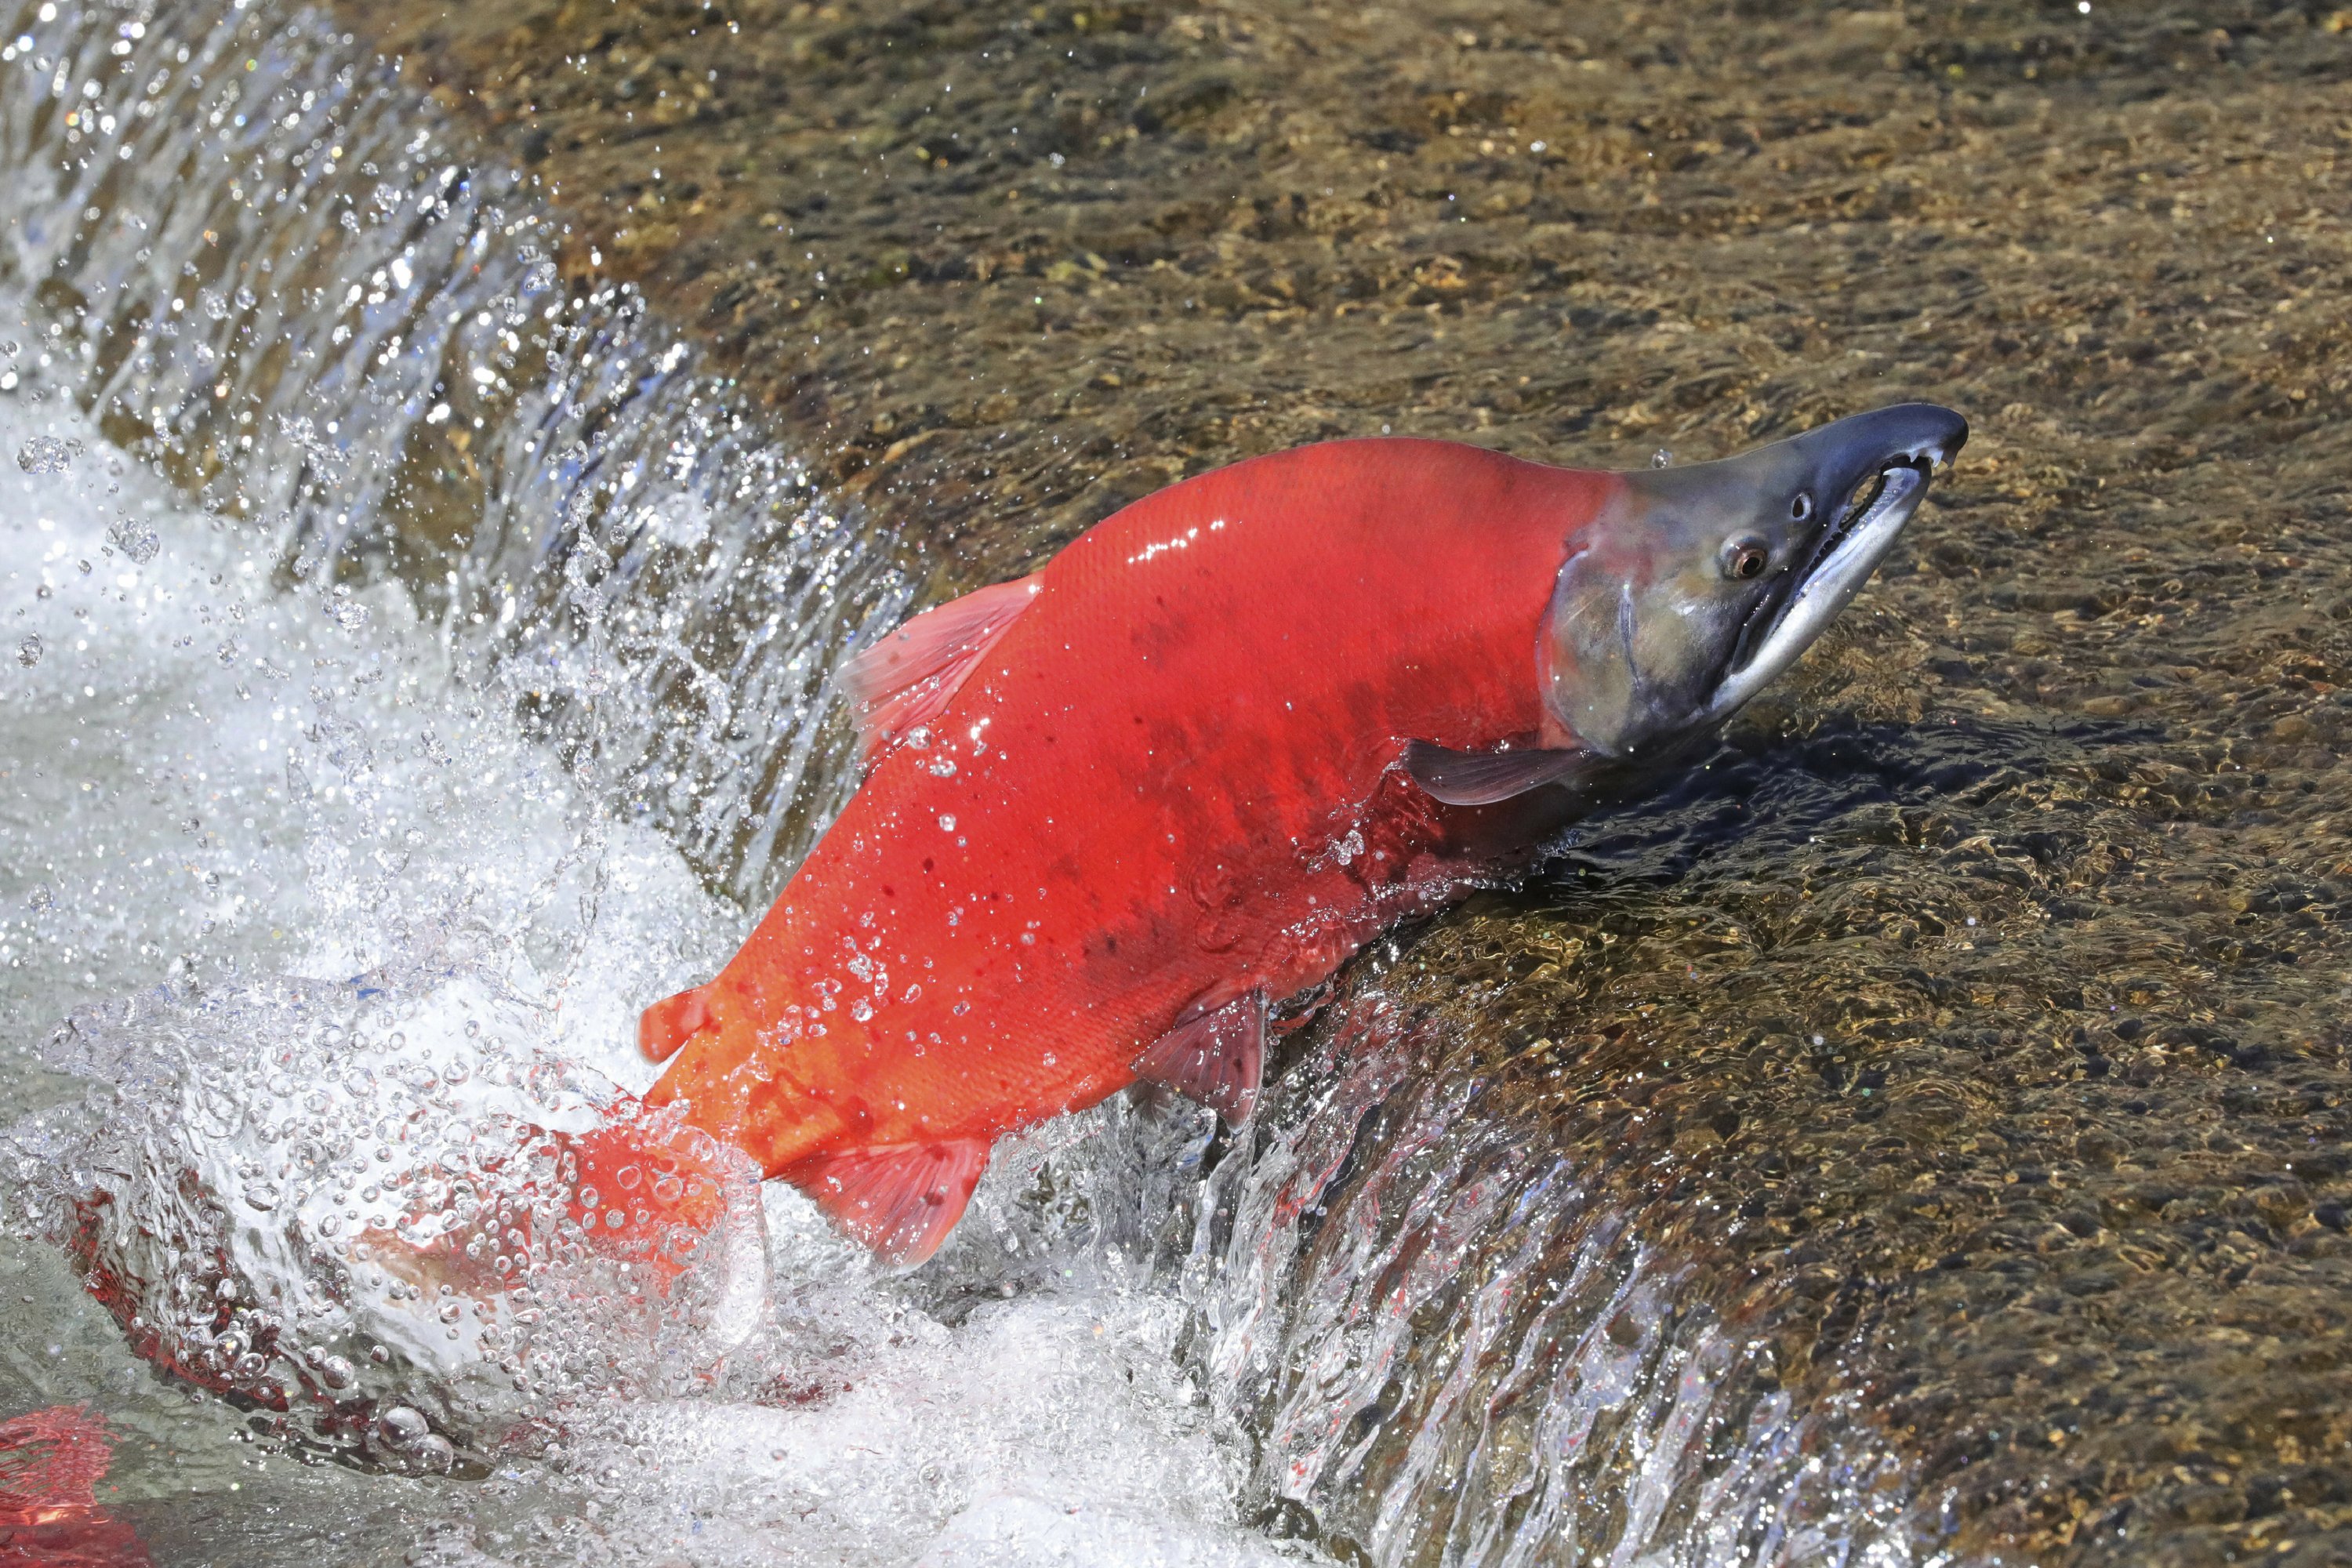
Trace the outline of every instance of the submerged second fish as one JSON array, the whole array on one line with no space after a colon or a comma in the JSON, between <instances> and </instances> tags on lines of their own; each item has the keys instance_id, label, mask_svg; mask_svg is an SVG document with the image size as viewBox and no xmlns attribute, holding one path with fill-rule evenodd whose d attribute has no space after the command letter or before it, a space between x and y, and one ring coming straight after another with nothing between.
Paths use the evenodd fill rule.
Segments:
<instances>
[{"instance_id":1,"label":"submerged second fish","mask_svg":"<svg viewBox=\"0 0 2352 1568\"><path fill-rule=\"evenodd\" d=\"M1724 462L1622 474L1551 468L1461 445L1408 440L1335 442L1252 459L1150 495L1088 531L1038 572L919 615L849 668L870 768L858 792L735 958L713 981L648 1009L640 1039L655 1058L677 1058L652 1094L804 1189L844 1227L894 1260L928 1258L960 1216L998 1135L1154 1079L1239 1119L1255 1100L1267 1019L1395 919L1437 908L1522 855L1591 792L1710 732L1798 656L1868 577L1968 427L1951 410L1910 404L1850 418Z\"/></svg>"}]
</instances>

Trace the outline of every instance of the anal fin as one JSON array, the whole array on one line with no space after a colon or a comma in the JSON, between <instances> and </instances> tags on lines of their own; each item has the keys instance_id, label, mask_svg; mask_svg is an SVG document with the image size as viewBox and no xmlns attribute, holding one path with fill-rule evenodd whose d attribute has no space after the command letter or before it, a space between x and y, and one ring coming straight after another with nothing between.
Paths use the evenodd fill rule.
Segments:
<instances>
[{"instance_id":1,"label":"anal fin","mask_svg":"<svg viewBox=\"0 0 2352 1568\"><path fill-rule=\"evenodd\" d=\"M942 711L977 665L1041 589L1035 574L1026 577L981 589L915 616L844 664L840 676L865 755L870 756L888 739L907 733Z\"/></svg>"},{"instance_id":2,"label":"anal fin","mask_svg":"<svg viewBox=\"0 0 2352 1568\"><path fill-rule=\"evenodd\" d=\"M1251 1114L1261 1084L1268 1007L1265 991L1255 989L1217 1007L1183 1019L1145 1050L1131 1066L1137 1078L1166 1086L1216 1110L1229 1126L1238 1127Z\"/></svg>"},{"instance_id":3,"label":"anal fin","mask_svg":"<svg viewBox=\"0 0 2352 1568\"><path fill-rule=\"evenodd\" d=\"M649 1005L641 1016L638 1029L640 1049L648 1059L656 1062L667 1060L700 1032L717 1023L709 1005L706 985L685 991Z\"/></svg>"},{"instance_id":4,"label":"anal fin","mask_svg":"<svg viewBox=\"0 0 2352 1568\"><path fill-rule=\"evenodd\" d=\"M990 1140L968 1137L935 1144L887 1147L822 1155L794 1166L784 1173L813 1199L835 1225L889 1263L913 1266L929 1258L961 1216L990 1157Z\"/></svg>"},{"instance_id":5,"label":"anal fin","mask_svg":"<svg viewBox=\"0 0 2352 1568\"><path fill-rule=\"evenodd\" d=\"M1417 740L1405 747L1403 762L1406 772L1429 795L1449 805L1482 805L1498 803L1549 784L1572 783L1593 765L1595 758L1585 751L1533 749L1467 753Z\"/></svg>"}]
</instances>

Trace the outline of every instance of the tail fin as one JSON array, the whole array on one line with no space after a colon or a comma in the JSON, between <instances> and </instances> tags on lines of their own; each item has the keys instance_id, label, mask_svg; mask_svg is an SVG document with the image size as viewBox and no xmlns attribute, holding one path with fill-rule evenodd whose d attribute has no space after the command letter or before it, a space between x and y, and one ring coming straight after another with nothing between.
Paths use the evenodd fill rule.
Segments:
<instances>
[{"instance_id":1,"label":"tail fin","mask_svg":"<svg viewBox=\"0 0 2352 1568\"><path fill-rule=\"evenodd\" d=\"M108 1426L84 1405L58 1405L0 1421L0 1509L89 1507L95 1503L95 1485L110 1468L113 1447Z\"/></svg>"},{"instance_id":2,"label":"tail fin","mask_svg":"<svg viewBox=\"0 0 2352 1568\"><path fill-rule=\"evenodd\" d=\"M131 1527L95 1503L95 1485L108 1470L113 1448L105 1423L84 1406L57 1406L0 1421L0 1564L42 1564L63 1568L153 1568L152 1557Z\"/></svg>"},{"instance_id":3,"label":"tail fin","mask_svg":"<svg viewBox=\"0 0 2352 1568\"><path fill-rule=\"evenodd\" d=\"M667 1060L699 1033L717 1023L707 999L708 985L687 990L650 1005L642 1015L639 1026L639 1046L646 1057L656 1063Z\"/></svg>"},{"instance_id":4,"label":"tail fin","mask_svg":"<svg viewBox=\"0 0 2352 1568\"><path fill-rule=\"evenodd\" d=\"M801 1163L785 1173L839 1227L891 1264L919 1265L933 1254L961 1216L990 1156L990 1139L968 1138L925 1145L908 1145L823 1155Z\"/></svg>"}]
</instances>

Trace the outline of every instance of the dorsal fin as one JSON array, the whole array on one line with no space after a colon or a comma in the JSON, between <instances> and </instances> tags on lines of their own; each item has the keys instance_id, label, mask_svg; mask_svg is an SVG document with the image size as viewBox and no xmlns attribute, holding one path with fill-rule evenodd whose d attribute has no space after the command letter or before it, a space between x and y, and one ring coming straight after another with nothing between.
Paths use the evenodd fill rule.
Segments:
<instances>
[{"instance_id":1,"label":"dorsal fin","mask_svg":"<svg viewBox=\"0 0 2352 1568\"><path fill-rule=\"evenodd\" d=\"M1547 784L1570 783L1595 764L1592 753L1578 750L1527 750L1479 752L1461 752L1414 740L1406 745L1403 759L1404 769L1425 792L1445 805L1485 805L1503 801Z\"/></svg>"},{"instance_id":2,"label":"dorsal fin","mask_svg":"<svg viewBox=\"0 0 2352 1568\"><path fill-rule=\"evenodd\" d=\"M973 592L917 615L845 662L840 673L865 756L871 757L887 740L906 733L943 710L970 673L1040 590L1039 574L1034 574Z\"/></svg>"},{"instance_id":3,"label":"dorsal fin","mask_svg":"<svg viewBox=\"0 0 2352 1568\"><path fill-rule=\"evenodd\" d=\"M1139 1079L1161 1084L1216 1110L1230 1127L1237 1127L1250 1115L1261 1084L1268 1002L1265 991L1255 989L1216 1008L1182 1020L1148 1047L1131 1067Z\"/></svg>"},{"instance_id":4,"label":"dorsal fin","mask_svg":"<svg viewBox=\"0 0 2352 1568\"><path fill-rule=\"evenodd\" d=\"M784 1172L841 1228L890 1264L915 1265L929 1259L960 1219L991 1154L989 1139L965 1138L929 1145L904 1145L821 1155Z\"/></svg>"}]
</instances>

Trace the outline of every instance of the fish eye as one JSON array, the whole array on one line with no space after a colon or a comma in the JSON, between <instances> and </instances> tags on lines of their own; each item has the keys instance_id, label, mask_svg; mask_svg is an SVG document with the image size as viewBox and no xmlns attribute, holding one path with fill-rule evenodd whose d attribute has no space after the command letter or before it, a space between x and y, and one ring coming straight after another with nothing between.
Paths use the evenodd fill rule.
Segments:
<instances>
[{"instance_id":1,"label":"fish eye","mask_svg":"<svg viewBox=\"0 0 2352 1568\"><path fill-rule=\"evenodd\" d=\"M1811 521L1814 510L1814 502L1809 491L1799 491L1791 502L1790 514L1793 520L1800 522Z\"/></svg>"},{"instance_id":2,"label":"fish eye","mask_svg":"<svg viewBox=\"0 0 2352 1568\"><path fill-rule=\"evenodd\" d=\"M1763 542L1750 537L1732 540L1725 545L1722 557L1722 568L1726 578L1737 581L1752 581L1763 575L1769 563L1769 552Z\"/></svg>"}]
</instances>

